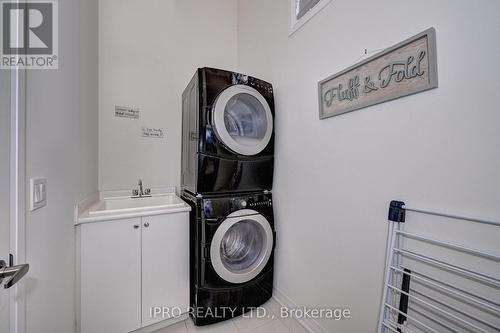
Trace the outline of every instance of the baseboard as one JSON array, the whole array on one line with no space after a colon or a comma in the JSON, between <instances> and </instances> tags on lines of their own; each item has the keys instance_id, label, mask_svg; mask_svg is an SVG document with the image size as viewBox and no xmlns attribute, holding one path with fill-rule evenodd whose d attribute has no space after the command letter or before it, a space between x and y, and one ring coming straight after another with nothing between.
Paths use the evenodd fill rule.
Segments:
<instances>
[{"instance_id":1,"label":"baseboard","mask_svg":"<svg viewBox=\"0 0 500 333\"><path fill-rule=\"evenodd\" d=\"M311 333L331 333L314 319L310 318L293 318L298 322L308 331ZM273 297L281 306L292 309L295 308L299 308L301 307L289 297L277 288L273 288Z\"/></svg>"},{"instance_id":2,"label":"baseboard","mask_svg":"<svg viewBox=\"0 0 500 333\"><path fill-rule=\"evenodd\" d=\"M130 333L151 333L156 331L181 322L185 320L189 317L187 313L185 313L181 315L181 316L173 318L167 319L163 321L150 325L134 331Z\"/></svg>"}]
</instances>

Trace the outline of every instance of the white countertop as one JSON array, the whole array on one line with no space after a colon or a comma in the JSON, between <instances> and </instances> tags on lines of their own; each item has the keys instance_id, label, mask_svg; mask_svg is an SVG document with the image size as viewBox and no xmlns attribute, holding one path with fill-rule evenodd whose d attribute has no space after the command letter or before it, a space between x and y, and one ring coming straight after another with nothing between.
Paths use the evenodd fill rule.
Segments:
<instances>
[{"instance_id":1,"label":"white countertop","mask_svg":"<svg viewBox=\"0 0 500 333\"><path fill-rule=\"evenodd\" d=\"M190 211L192 208L173 192L164 192L154 191L151 197L147 198L132 198L123 191L116 191L112 192L103 192L90 196L75 206L75 226L86 223L91 223L114 220L131 218L156 215L171 214ZM167 198L172 196L172 204L163 204L159 205L155 204L143 206L134 204L141 203L141 200L159 201L157 199ZM128 203L132 203L132 207L119 208L113 207L109 203L113 203L121 202L124 207ZM108 206L112 207L111 210Z\"/></svg>"}]
</instances>

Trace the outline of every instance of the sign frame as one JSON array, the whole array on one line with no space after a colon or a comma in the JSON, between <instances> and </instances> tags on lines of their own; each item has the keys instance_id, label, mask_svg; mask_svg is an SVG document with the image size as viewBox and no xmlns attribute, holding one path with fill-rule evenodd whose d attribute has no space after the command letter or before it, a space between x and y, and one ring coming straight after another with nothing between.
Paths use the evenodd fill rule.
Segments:
<instances>
[{"instance_id":1,"label":"sign frame","mask_svg":"<svg viewBox=\"0 0 500 333\"><path fill-rule=\"evenodd\" d=\"M432 27L422 32L407 39L374 55L347 68L318 82L319 119L324 119L350 112L367 107L418 93L438 87L437 55L436 50L436 30ZM427 37L428 80L428 82L425 86L415 87L402 91L398 91L382 96L374 101L361 101L340 111L327 112L324 110L323 95L323 86L327 83L339 77L378 59L388 55L393 52L402 48L424 37Z\"/></svg>"}]
</instances>

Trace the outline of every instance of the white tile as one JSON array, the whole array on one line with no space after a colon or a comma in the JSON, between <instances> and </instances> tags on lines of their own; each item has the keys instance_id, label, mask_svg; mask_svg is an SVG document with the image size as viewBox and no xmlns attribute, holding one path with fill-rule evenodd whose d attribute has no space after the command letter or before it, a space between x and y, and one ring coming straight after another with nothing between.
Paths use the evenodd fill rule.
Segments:
<instances>
[{"instance_id":1,"label":"white tile","mask_svg":"<svg viewBox=\"0 0 500 333\"><path fill-rule=\"evenodd\" d=\"M267 304L266 304L253 311L248 312L243 315L233 319L234 322L238 329L241 333L245 333L265 324L270 321L277 318L274 313Z\"/></svg>"},{"instance_id":2,"label":"white tile","mask_svg":"<svg viewBox=\"0 0 500 333\"><path fill-rule=\"evenodd\" d=\"M293 333L307 333L308 331L296 320L292 318L284 318L279 320Z\"/></svg>"},{"instance_id":3,"label":"white tile","mask_svg":"<svg viewBox=\"0 0 500 333\"><path fill-rule=\"evenodd\" d=\"M187 330L186 325L184 321L177 323L159 330L152 333L187 333Z\"/></svg>"},{"instance_id":4,"label":"white tile","mask_svg":"<svg viewBox=\"0 0 500 333\"><path fill-rule=\"evenodd\" d=\"M289 333L291 332L281 321L276 319L277 320L272 320L264 325L260 326L250 332L253 333Z\"/></svg>"},{"instance_id":5,"label":"white tile","mask_svg":"<svg viewBox=\"0 0 500 333\"><path fill-rule=\"evenodd\" d=\"M275 317L279 317L282 306L281 304L277 302L274 298L271 298L268 302L263 305L267 307L277 316Z\"/></svg>"},{"instance_id":6,"label":"white tile","mask_svg":"<svg viewBox=\"0 0 500 333\"><path fill-rule=\"evenodd\" d=\"M280 316L282 305L279 303L273 298L264 305L268 307L273 311L277 318L279 318L285 326L287 326L291 332L296 333L306 333L308 332L298 321L293 318L281 318Z\"/></svg>"},{"instance_id":7,"label":"white tile","mask_svg":"<svg viewBox=\"0 0 500 333\"><path fill-rule=\"evenodd\" d=\"M220 323L213 324L205 326L195 326L191 319L187 319L186 324L188 333L196 333L200 332L201 333L239 333L238 330L232 320L225 321Z\"/></svg>"}]
</instances>

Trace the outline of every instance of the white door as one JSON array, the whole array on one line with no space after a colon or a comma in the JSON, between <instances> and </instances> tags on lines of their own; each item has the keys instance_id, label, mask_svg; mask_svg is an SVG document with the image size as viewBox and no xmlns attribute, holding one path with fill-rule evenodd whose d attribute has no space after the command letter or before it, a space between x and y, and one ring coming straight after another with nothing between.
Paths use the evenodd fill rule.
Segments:
<instances>
[{"instance_id":1,"label":"white door","mask_svg":"<svg viewBox=\"0 0 500 333\"><path fill-rule=\"evenodd\" d=\"M141 322L141 273L141 260L140 256L141 250L141 218L86 224L81 226L81 261L80 265L81 273L81 333L123 333L132 331L140 328Z\"/></svg>"},{"instance_id":2,"label":"white door","mask_svg":"<svg viewBox=\"0 0 500 333\"><path fill-rule=\"evenodd\" d=\"M24 307L25 297L24 290L20 281L29 270L29 265L23 263L24 257L24 174L24 158L23 151L24 138L25 76L25 72L21 70L11 70L1 69L0 74L0 332L11 332L15 333L24 331L25 316Z\"/></svg>"},{"instance_id":3,"label":"white door","mask_svg":"<svg viewBox=\"0 0 500 333\"><path fill-rule=\"evenodd\" d=\"M8 265L9 259L10 235L10 97L10 70L0 70L0 260L4 260ZM9 290L3 289L3 284L0 284L0 332L9 332Z\"/></svg>"},{"instance_id":4,"label":"white door","mask_svg":"<svg viewBox=\"0 0 500 333\"><path fill-rule=\"evenodd\" d=\"M266 265L271 255L274 241L273 237L273 233L269 223L265 217L253 210L247 209L243 209L230 214L219 227L214 235L211 243L210 254L211 262L217 274L226 281L233 283L243 283L249 281L257 276Z\"/></svg>"},{"instance_id":5,"label":"white door","mask_svg":"<svg viewBox=\"0 0 500 333\"><path fill-rule=\"evenodd\" d=\"M165 319L177 316L187 311L189 299L189 218L187 212L175 214L161 215L143 218L142 261L142 319L143 327ZM163 308L167 312L155 315L154 310Z\"/></svg>"},{"instance_id":6,"label":"white door","mask_svg":"<svg viewBox=\"0 0 500 333\"><path fill-rule=\"evenodd\" d=\"M221 93L217 99L213 109L213 118L215 131L219 139L230 149L235 153L249 156L257 154L266 148L271 138L273 130L273 119L270 107L266 100L258 91L251 87L244 85L235 85L228 88Z\"/></svg>"}]
</instances>

